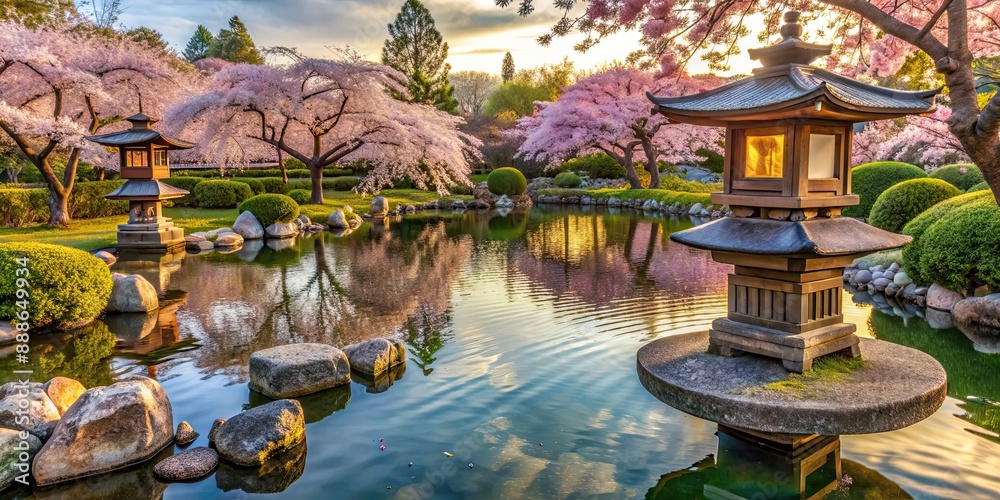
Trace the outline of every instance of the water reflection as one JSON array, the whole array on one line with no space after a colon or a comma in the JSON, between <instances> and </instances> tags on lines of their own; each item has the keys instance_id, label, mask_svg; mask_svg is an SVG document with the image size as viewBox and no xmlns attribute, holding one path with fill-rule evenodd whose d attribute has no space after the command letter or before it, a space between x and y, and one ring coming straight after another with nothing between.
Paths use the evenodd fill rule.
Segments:
<instances>
[{"instance_id":1,"label":"water reflection","mask_svg":"<svg viewBox=\"0 0 1000 500\"><path fill-rule=\"evenodd\" d=\"M255 468L236 467L221 460L215 475L215 483L219 490L227 492L236 490L251 494L258 494L279 493L283 492L302 476L305 470L307 450L306 443L302 444L270 459L263 466Z\"/></svg>"},{"instance_id":2,"label":"water reflection","mask_svg":"<svg viewBox=\"0 0 1000 500\"><path fill-rule=\"evenodd\" d=\"M318 422L346 408L351 398L352 393L351 384L347 384L296 398L303 408L305 423L310 424ZM249 401L243 409L253 408L275 401L275 400L254 391L249 391Z\"/></svg>"}]
</instances>

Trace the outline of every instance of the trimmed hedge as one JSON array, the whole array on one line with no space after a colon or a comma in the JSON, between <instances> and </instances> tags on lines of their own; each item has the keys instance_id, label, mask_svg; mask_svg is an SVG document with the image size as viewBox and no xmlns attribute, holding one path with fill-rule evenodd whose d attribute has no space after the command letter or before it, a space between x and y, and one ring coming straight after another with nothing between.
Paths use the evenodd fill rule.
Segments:
<instances>
[{"instance_id":1,"label":"trimmed hedge","mask_svg":"<svg viewBox=\"0 0 1000 500\"><path fill-rule=\"evenodd\" d=\"M195 187L200 183L205 181L205 179L197 177L180 177L174 176L161 181L164 183L187 191L190 193L183 197L172 200L175 205L180 205L197 206L197 198L194 193Z\"/></svg>"},{"instance_id":2,"label":"trimmed hedge","mask_svg":"<svg viewBox=\"0 0 1000 500\"><path fill-rule=\"evenodd\" d=\"M252 190L247 184L226 180L207 180L196 185L194 191L199 206L203 208L234 208L244 201L252 196Z\"/></svg>"},{"instance_id":3,"label":"trimmed hedge","mask_svg":"<svg viewBox=\"0 0 1000 500\"><path fill-rule=\"evenodd\" d=\"M992 191L987 182L984 181L980 183L973 186L966 191L969 193L981 191Z\"/></svg>"},{"instance_id":4,"label":"trimmed hedge","mask_svg":"<svg viewBox=\"0 0 1000 500\"><path fill-rule=\"evenodd\" d=\"M46 223L50 215L48 206L49 192L47 188L9 188L0 190L0 222L6 227L18 227L33 223ZM103 197L112 192L125 182L121 180L114 181L82 182L75 184L68 205L70 218L94 218L128 213L128 202L107 200Z\"/></svg>"},{"instance_id":5,"label":"trimmed hedge","mask_svg":"<svg viewBox=\"0 0 1000 500\"><path fill-rule=\"evenodd\" d=\"M904 226L926 210L941 202L963 194L958 188L941 179L919 178L902 182L888 189L879 196L871 210L869 221L871 225L885 230L898 233L903 230Z\"/></svg>"},{"instance_id":6,"label":"trimmed hedge","mask_svg":"<svg viewBox=\"0 0 1000 500\"><path fill-rule=\"evenodd\" d=\"M280 194L285 194L289 188L282 178L278 177L266 177L258 179L262 184L265 193Z\"/></svg>"},{"instance_id":7,"label":"trimmed hedge","mask_svg":"<svg viewBox=\"0 0 1000 500\"><path fill-rule=\"evenodd\" d=\"M227 176L222 176L219 170L215 169L189 170L177 170L173 172L173 176L189 177L212 178L224 178L228 179L239 178L259 178L276 177L281 178L281 171L277 168L268 168L266 169L251 169L237 170L235 169L227 170ZM298 178L310 178L311 174L309 170L303 165L300 167L286 169L289 179ZM324 169L324 176L329 177L336 177L353 175L353 170L331 167Z\"/></svg>"},{"instance_id":8,"label":"trimmed hedge","mask_svg":"<svg viewBox=\"0 0 1000 500\"><path fill-rule=\"evenodd\" d=\"M843 216L866 218L870 216L870 212L875 202L882 193L891 187L901 182L912 179L927 177L926 173L919 167L907 163L886 161L888 162L873 162L857 166L852 171L852 192L860 196L860 204L856 206L844 207Z\"/></svg>"},{"instance_id":9,"label":"trimmed hedge","mask_svg":"<svg viewBox=\"0 0 1000 500\"><path fill-rule=\"evenodd\" d=\"M518 170L512 167L503 167L492 171L487 178L487 183L489 191L493 194L498 196L502 195L513 196L523 194L527 187L527 181L524 175Z\"/></svg>"},{"instance_id":10,"label":"trimmed hedge","mask_svg":"<svg viewBox=\"0 0 1000 500\"><path fill-rule=\"evenodd\" d=\"M571 159L563 163L559 168L560 171L582 171L587 172L588 176L592 178L611 179L626 178L626 171L624 167L620 165L609 155L603 153L599 153Z\"/></svg>"},{"instance_id":11,"label":"trimmed hedge","mask_svg":"<svg viewBox=\"0 0 1000 500\"><path fill-rule=\"evenodd\" d=\"M255 178L232 178L231 180L236 182L240 182L248 185L255 196L266 192L264 185L261 181Z\"/></svg>"},{"instance_id":12,"label":"trimmed hedge","mask_svg":"<svg viewBox=\"0 0 1000 500\"><path fill-rule=\"evenodd\" d=\"M262 194L250 198L242 202L239 206L239 214L248 211L265 227L275 223L286 223L291 221L298 217L300 213L299 207L295 200L287 196L279 194Z\"/></svg>"},{"instance_id":13,"label":"trimmed hedge","mask_svg":"<svg viewBox=\"0 0 1000 500\"><path fill-rule=\"evenodd\" d=\"M305 205L310 203L311 199L311 190L298 189L287 192L287 196L293 200L299 205Z\"/></svg>"},{"instance_id":14,"label":"trimmed hedge","mask_svg":"<svg viewBox=\"0 0 1000 500\"><path fill-rule=\"evenodd\" d=\"M43 222L48 220L50 214L48 205L49 193L45 188L28 189L16 188L0 189L0 222L5 227L20 227L35 222Z\"/></svg>"},{"instance_id":15,"label":"trimmed hedge","mask_svg":"<svg viewBox=\"0 0 1000 500\"><path fill-rule=\"evenodd\" d=\"M1000 237L1000 207L992 197L984 197L953 210L943 216L923 233L919 261L919 276L929 283L936 283L956 291L962 291L985 284L992 290L1000 289Z\"/></svg>"},{"instance_id":16,"label":"trimmed hedge","mask_svg":"<svg viewBox=\"0 0 1000 500\"><path fill-rule=\"evenodd\" d=\"M71 218L96 218L116 215L127 214L129 205L127 201L107 200L105 196L124 184L125 180L112 180L114 181L86 182L75 184L69 200L69 214Z\"/></svg>"},{"instance_id":17,"label":"trimmed hedge","mask_svg":"<svg viewBox=\"0 0 1000 500\"><path fill-rule=\"evenodd\" d=\"M979 167L973 164L954 164L941 167L930 174L930 177L943 180L953 185L964 192L985 181L984 177Z\"/></svg>"},{"instance_id":18,"label":"trimmed hedge","mask_svg":"<svg viewBox=\"0 0 1000 500\"><path fill-rule=\"evenodd\" d=\"M582 184L582 179L574 173L568 172L561 172L554 178L553 182L557 187L568 188L575 188Z\"/></svg>"},{"instance_id":19,"label":"trimmed hedge","mask_svg":"<svg viewBox=\"0 0 1000 500\"><path fill-rule=\"evenodd\" d=\"M112 289L111 273L103 261L85 251L62 246L36 243L19 242L0 245L0 319L13 320L24 311L16 303L24 297L17 297L17 278L24 277L17 273L21 266L15 259L27 257L31 295L27 299L27 320L32 327L50 326L62 329L89 322L101 314L107 305Z\"/></svg>"},{"instance_id":20,"label":"trimmed hedge","mask_svg":"<svg viewBox=\"0 0 1000 500\"><path fill-rule=\"evenodd\" d=\"M924 285L933 284L921 275L920 258L924 255L923 246L924 241L923 236L926 231L948 213L968 204L992 197L992 192L976 192L957 196L937 204L923 212L904 227L902 233L913 237L913 241L902 249L903 264L909 275L916 283Z\"/></svg>"}]
</instances>

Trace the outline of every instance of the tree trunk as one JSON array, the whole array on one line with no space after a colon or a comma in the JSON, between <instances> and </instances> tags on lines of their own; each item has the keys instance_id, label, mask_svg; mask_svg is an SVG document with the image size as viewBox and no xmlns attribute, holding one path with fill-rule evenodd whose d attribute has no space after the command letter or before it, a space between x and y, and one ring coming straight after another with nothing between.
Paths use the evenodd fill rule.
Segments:
<instances>
[{"instance_id":1,"label":"tree trunk","mask_svg":"<svg viewBox=\"0 0 1000 500\"><path fill-rule=\"evenodd\" d=\"M641 189L642 187L641 181L638 176L635 170L634 166L634 162L630 153L625 159L624 166L626 170L628 180L630 185L630 189Z\"/></svg>"},{"instance_id":2,"label":"tree trunk","mask_svg":"<svg viewBox=\"0 0 1000 500\"><path fill-rule=\"evenodd\" d=\"M70 216L68 207L69 193L64 191L61 195L59 191L50 189L49 207L50 211L50 216L48 224L55 227L67 227L70 222Z\"/></svg>"},{"instance_id":3,"label":"tree trunk","mask_svg":"<svg viewBox=\"0 0 1000 500\"><path fill-rule=\"evenodd\" d=\"M281 148L277 148L278 158L278 165L281 175L283 183L287 184L289 179L288 180L288 175L287 170L283 162L283 153Z\"/></svg>"},{"instance_id":4,"label":"tree trunk","mask_svg":"<svg viewBox=\"0 0 1000 500\"><path fill-rule=\"evenodd\" d=\"M105 170L103 169L98 169L96 170L97 174L96 181L104 181L105 179Z\"/></svg>"},{"instance_id":5,"label":"tree trunk","mask_svg":"<svg viewBox=\"0 0 1000 500\"><path fill-rule=\"evenodd\" d=\"M311 178L311 198L310 202L314 204L323 204L324 200L322 183L323 179L323 170L322 166L310 166Z\"/></svg>"},{"instance_id":6,"label":"tree trunk","mask_svg":"<svg viewBox=\"0 0 1000 500\"><path fill-rule=\"evenodd\" d=\"M652 145L651 141L643 141L643 148L646 158L646 169L650 175L650 183L648 187L652 189L656 189L660 188L660 176L656 159L658 155L656 151Z\"/></svg>"}]
</instances>

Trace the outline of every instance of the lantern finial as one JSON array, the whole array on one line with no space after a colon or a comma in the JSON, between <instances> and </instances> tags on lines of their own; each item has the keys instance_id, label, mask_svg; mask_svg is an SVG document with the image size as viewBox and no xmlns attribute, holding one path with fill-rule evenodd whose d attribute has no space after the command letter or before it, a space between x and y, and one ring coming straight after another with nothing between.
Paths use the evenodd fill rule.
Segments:
<instances>
[{"instance_id":1,"label":"lantern finial","mask_svg":"<svg viewBox=\"0 0 1000 500\"><path fill-rule=\"evenodd\" d=\"M784 14L783 19L786 23L780 27L780 33L785 40L791 38L800 39L803 32L803 28L798 22L800 15L799 11L789 11Z\"/></svg>"}]
</instances>

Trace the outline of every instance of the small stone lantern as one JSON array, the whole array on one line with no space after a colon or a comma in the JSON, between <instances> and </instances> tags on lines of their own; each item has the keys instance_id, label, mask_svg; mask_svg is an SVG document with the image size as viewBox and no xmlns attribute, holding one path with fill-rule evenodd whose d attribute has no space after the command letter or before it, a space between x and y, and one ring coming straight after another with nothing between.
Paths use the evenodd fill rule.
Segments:
<instances>
[{"instance_id":1,"label":"small stone lantern","mask_svg":"<svg viewBox=\"0 0 1000 500\"><path fill-rule=\"evenodd\" d=\"M722 355L753 353L781 359L788 370L798 372L810 369L814 358L832 353L859 356L855 325L844 322L841 308L844 268L859 256L908 244L910 237L886 232L851 218L840 218L842 207L859 204L859 197L851 193L851 148L854 123L931 113L940 89L910 92L873 86L811 66L812 61L831 52L831 46L808 43L800 39L799 12L787 12L781 29L782 41L773 46L749 51L751 58L763 62L749 77L700 94L666 98L649 95L655 110L674 122L727 128L723 192L711 194L715 205L729 205L734 216L672 235L674 241L711 251L715 261L736 265L729 278L728 317L716 320L710 333L710 351Z\"/></svg>"},{"instance_id":2,"label":"small stone lantern","mask_svg":"<svg viewBox=\"0 0 1000 500\"><path fill-rule=\"evenodd\" d=\"M124 131L88 137L92 142L119 150L121 177L127 181L115 191L105 196L109 200L129 200L129 221L118 226L117 246L118 250L140 253L172 253L182 250L185 245L183 228L174 227L171 219L163 217L162 201L186 196L189 192L166 184L159 181L170 176L168 150L191 149L194 144L163 136L150 126L157 121L141 112L126 119L132 124L131 128Z\"/></svg>"}]
</instances>

